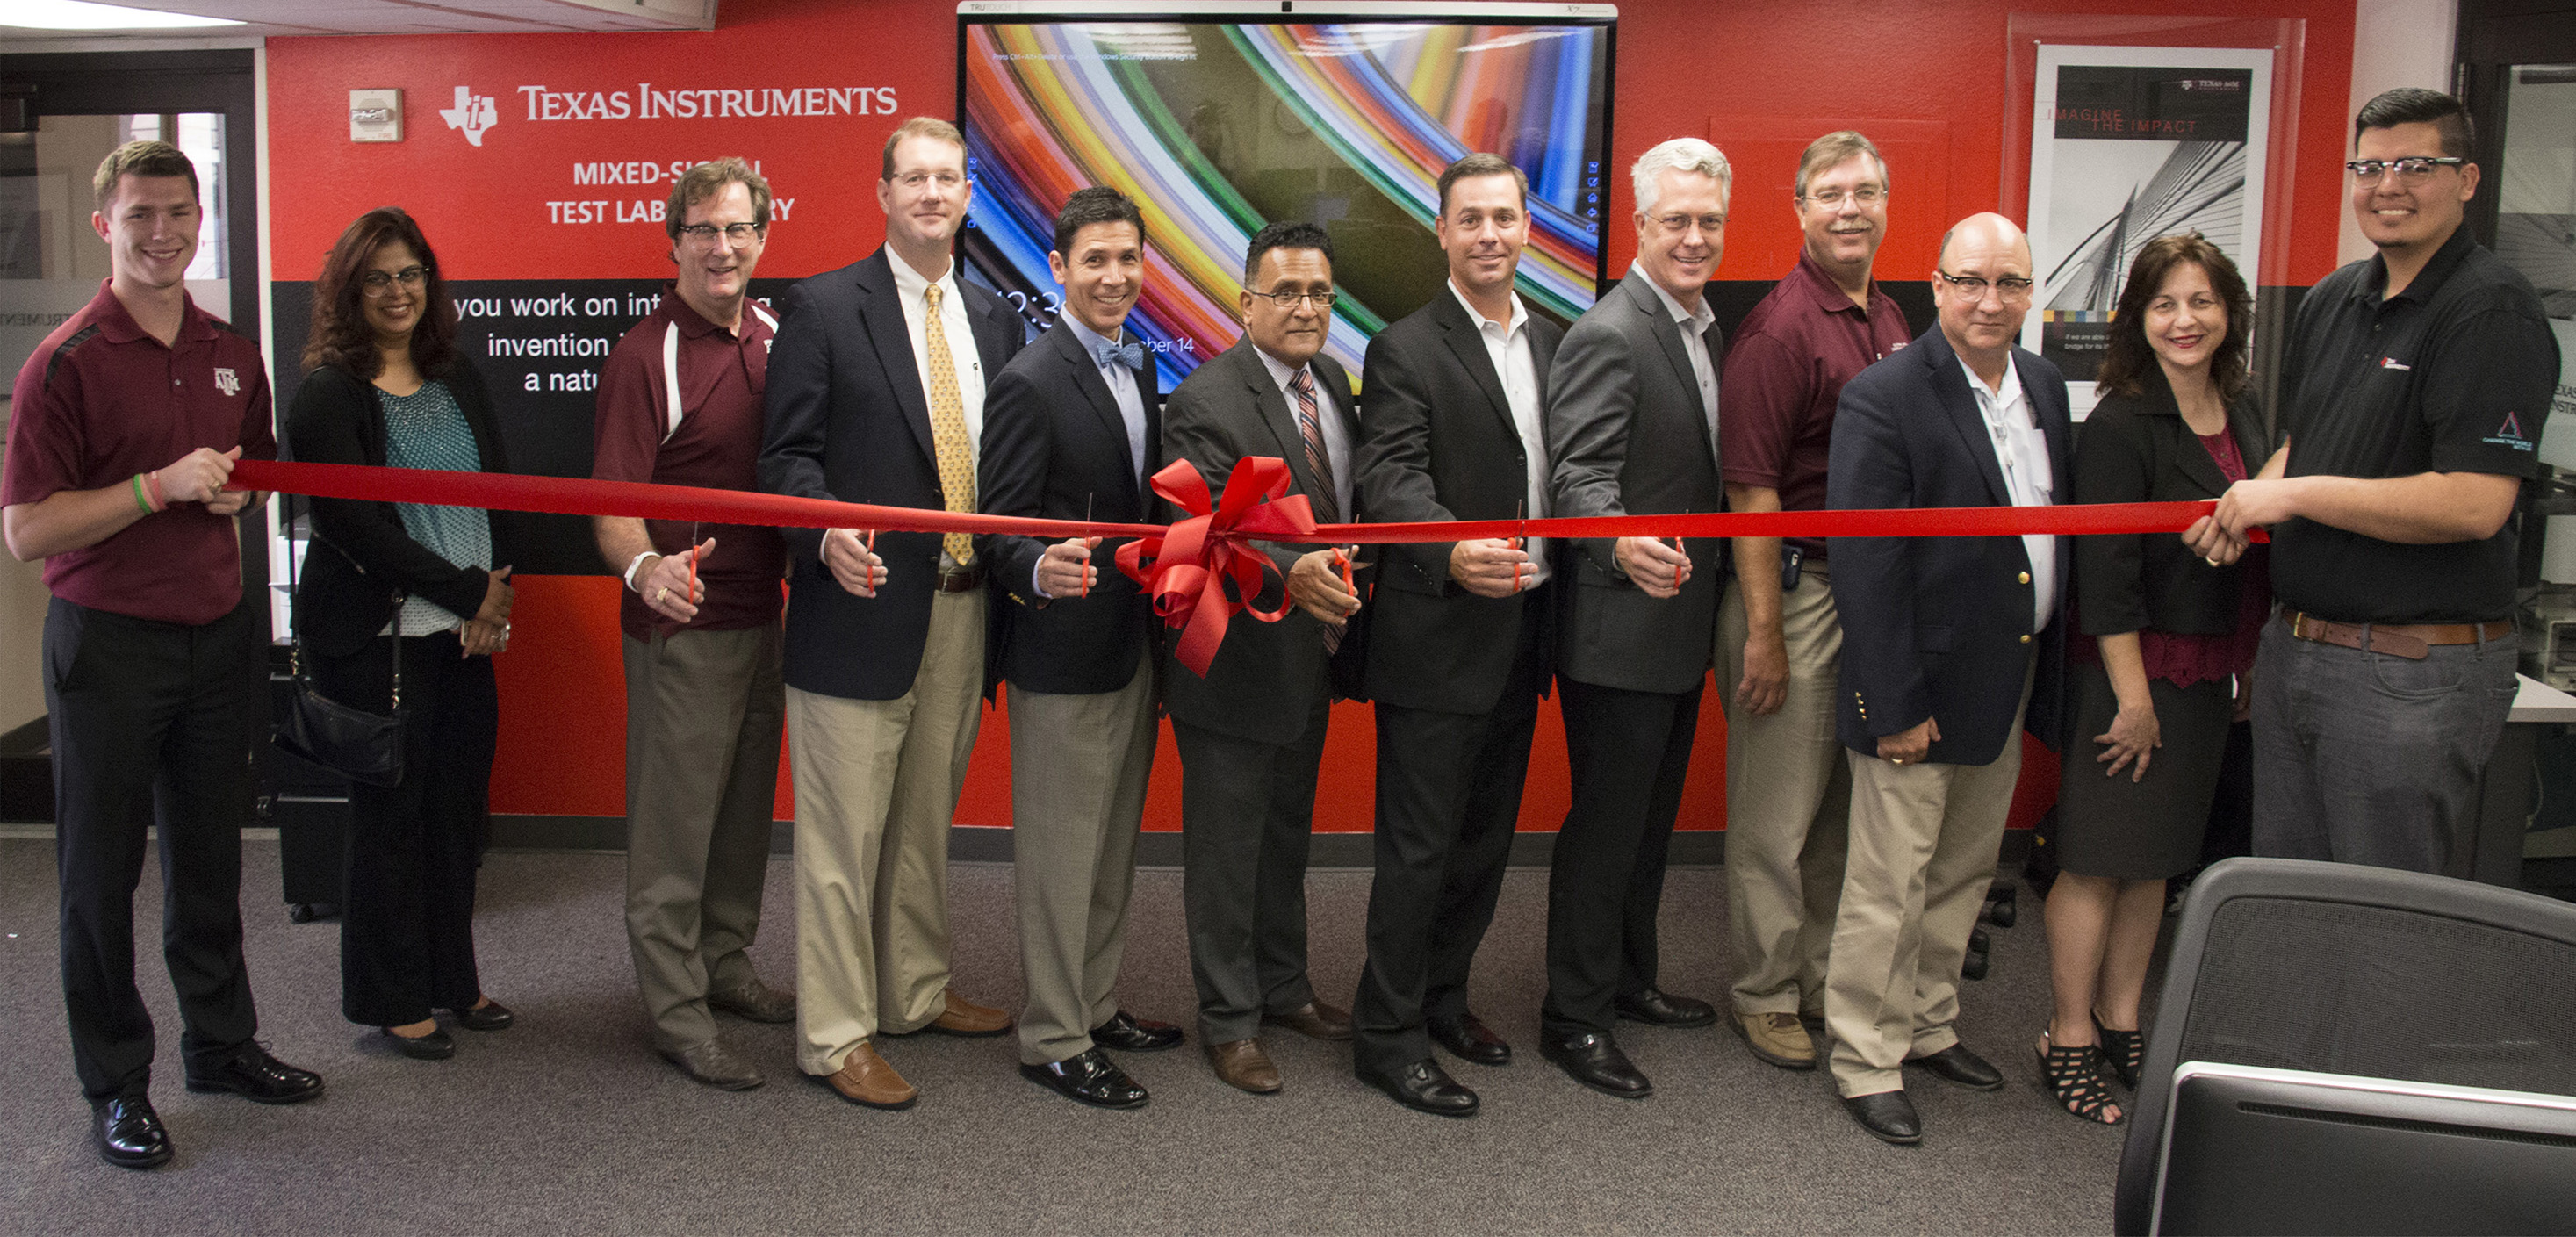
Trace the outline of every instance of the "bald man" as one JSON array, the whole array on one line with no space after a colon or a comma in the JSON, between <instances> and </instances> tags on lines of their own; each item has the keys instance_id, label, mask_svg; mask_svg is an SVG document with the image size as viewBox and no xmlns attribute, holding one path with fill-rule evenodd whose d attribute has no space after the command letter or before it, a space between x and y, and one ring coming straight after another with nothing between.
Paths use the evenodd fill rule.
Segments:
<instances>
[{"instance_id":1,"label":"bald man","mask_svg":"<svg viewBox=\"0 0 2576 1237\"><path fill-rule=\"evenodd\" d=\"M1971 538L1834 538L1832 590L1846 633L1839 676L1837 733L1852 771L1850 850L1828 964L1825 1000L1833 1076L1848 1111L1871 1134L1894 1144L1920 1141L1921 1124L1904 1091L1902 1065L1916 1065L1944 1081L1978 1090L1999 1089L2002 1076L1955 1033L1961 963L1997 854L2019 769L2024 729L2053 745L2057 737L2069 539L2036 535ZM1869 509L2050 505L2071 476L2069 411L2063 378L2051 362L2013 346L2033 298L2032 256L2020 228L1997 214L1964 219L1945 236L1932 278L1939 323L1908 347L1864 369L1840 394L1828 471L1828 508Z\"/></svg>"}]
</instances>

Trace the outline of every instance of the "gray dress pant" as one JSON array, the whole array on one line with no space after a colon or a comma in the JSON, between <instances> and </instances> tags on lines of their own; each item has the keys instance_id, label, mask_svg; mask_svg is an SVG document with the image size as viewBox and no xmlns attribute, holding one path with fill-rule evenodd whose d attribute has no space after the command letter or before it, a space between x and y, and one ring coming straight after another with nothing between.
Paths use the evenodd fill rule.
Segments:
<instances>
[{"instance_id":1,"label":"gray dress pant","mask_svg":"<svg viewBox=\"0 0 2576 1237\"><path fill-rule=\"evenodd\" d=\"M755 978L746 951L757 935L768 863L784 712L780 627L775 624L728 631L685 631L622 640L627 699L628 936L639 988L659 1051L683 1051L715 1038L717 1030L705 997L743 986Z\"/></svg>"},{"instance_id":2,"label":"gray dress pant","mask_svg":"<svg viewBox=\"0 0 2576 1237\"><path fill-rule=\"evenodd\" d=\"M1216 1045L1256 1037L1263 1013L1292 1011L1315 999L1308 975L1305 883L1318 774L1329 720L1329 699L1318 699L1298 740L1274 744L1217 733L1174 718L1173 729L1183 768L1184 901L1203 1045Z\"/></svg>"}]
</instances>

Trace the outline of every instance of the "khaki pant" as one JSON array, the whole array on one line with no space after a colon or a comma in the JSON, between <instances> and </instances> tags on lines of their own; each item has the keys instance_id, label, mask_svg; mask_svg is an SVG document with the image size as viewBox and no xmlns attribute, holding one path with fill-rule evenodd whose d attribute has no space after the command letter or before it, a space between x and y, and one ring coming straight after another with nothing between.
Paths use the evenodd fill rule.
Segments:
<instances>
[{"instance_id":1,"label":"khaki pant","mask_svg":"<svg viewBox=\"0 0 2576 1237\"><path fill-rule=\"evenodd\" d=\"M2021 765L2020 708L2002 753L1991 765L1975 766L1933 763L1899 766L1877 757L1846 752L1852 775L1849 855L1829 963L1825 1016L1833 1042L1830 1065L1839 1091L1845 1098L1902 1089L1900 1066L1905 1059L1937 1053L1957 1043L1958 987L1967 944L1995 871L2002 835ZM2032 677L2027 669L2020 697L2026 710Z\"/></svg>"},{"instance_id":2,"label":"khaki pant","mask_svg":"<svg viewBox=\"0 0 2576 1237\"><path fill-rule=\"evenodd\" d=\"M786 689L796 803L795 851L798 939L800 1069L816 1076L836 1072L851 1051L880 1032L903 1035L938 1018L949 977L950 940L947 919L947 839L978 725L984 663L985 593L937 594L913 690L893 700L856 700Z\"/></svg>"},{"instance_id":3,"label":"khaki pant","mask_svg":"<svg viewBox=\"0 0 2576 1237\"><path fill-rule=\"evenodd\" d=\"M1737 975L1731 1001L1736 1014L1812 1012L1820 1008L1844 874L1851 787L1848 761L1836 735L1835 697L1842 634L1824 563L1809 559L1800 586L1782 595L1782 629L1790 672L1782 707L1768 716L1754 717L1737 703L1735 689L1743 677L1748 623L1739 580L1730 578L1720 610L1716 654L1728 725L1725 872Z\"/></svg>"},{"instance_id":4,"label":"khaki pant","mask_svg":"<svg viewBox=\"0 0 2576 1237\"><path fill-rule=\"evenodd\" d=\"M1047 694L1009 686L1015 891L1026 1004L1017 1024L1022 1063L1036 1065L1068 1059L1094 1047L1088 1030L1109 1020L1118 1009L1113 992L1123 956L1136 844L1157 737L1151 656L1141 656L1131 682L1119 691L1091 694Z\"/></svg>"},{"instance_id":5,"label":"khaki pant","mask_svg":"<svg viewBox=\"0 0 2576 1237\"><path fill-rule=\"evenodd\" d=\"M674 633L621 642L627 695L627 792L628 856L626 921L631 953L657 1051L682 1051L715 1038L717 1029L705 998L709 991L738 988L755 978L746 951L757 932L767 871L784 705L781 680L781 633L775 622L755 629Z\"/></svg>"}]
</instances>

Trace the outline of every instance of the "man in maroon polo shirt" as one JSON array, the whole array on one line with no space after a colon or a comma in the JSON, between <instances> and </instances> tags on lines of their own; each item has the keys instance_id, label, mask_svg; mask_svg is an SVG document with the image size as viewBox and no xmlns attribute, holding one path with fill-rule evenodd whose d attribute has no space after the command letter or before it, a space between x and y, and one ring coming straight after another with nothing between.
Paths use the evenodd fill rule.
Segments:
<instances>
[{"instance_id":1,"label":"man in maroon polo shirt","mask_svg":"<svg viewBox=\"0 0 2576 1237\"><path fill-rule=\"evenodd\" d=\"M1817 1057L1800 1018L1822 1016L1825 953L1833 935L1846 846L1850 773L1835 737L1834 698L1842 634L1828 582L1823 541L1740 537L1732 542L1737 568L1721 603L1716 655L1728 718L1727 875L1732 936L1740 969L1732 990L1732 1023L1758 1058L1786 1069L1812 1069ZM1878 150L1858 132L1840 131L1815 140L1802 156L1794 193L1805 243L1796 266L1746 317L1727 356L1719 422L1729 508L1738 512L1824 509L1831 426L1841 389L1850 378L1912 338L1900 309L1872 281L1872 265L1887 222L1887 174Z\"/></svg>"},{"instance_id":2,"label":"man in maroon polo shirt","mask_svg":"<svg viewBox=\"0 0 2576 1237\"><path fill-rule=\"evenodd\" d=\"M795 997L764 985L746 955L760 918L784 715L780 633L784 549L773 528L600 517L593 523L602 554L628 584L620 609L628 703L628 936L657 1051L695 1081L731 1091L757 1087L764 1077L718 1038L714 1010L775 1024L795 1018ZM729 158L695 166L676 180L665 215L677 277L665 286L660 306L622 337L603 370L595 414L594 478L752 490L763 422L763 393L775 317L746 296L772 213L769 184L742 159Z\"/></svg>"},{"instance_id":3,"label":"man in maroon polo shirt","mask_svg":"<svg viewBox=\"0 0 2576 1237\"><path fill-rule=\"evenodd\" d=\"M154 1027L135 982L132 906L151 826L158 823L166 895L162 946L185 1026L181 1041L189 1090L234 1092L263 1103L292 1103L321 1094L322 1079L271 1058L254 1039L258 1020L245 969L239 908L240 832L253 817L251 763L262 684L257 599L245 601L236 520L259 496L222 489L237 458L275 458L267 368L256 345L194 306L182 283L201 227L198 184L189 158L165 142L130 142L111 153L95 174L93 227L110 246L111 275L93 301L49 335L17 374L0 489L0 530L18 560L43 559L50 601L42 646L56 796L61 965L76 1071L93 1109L92 1139L106 1161L146 1169L170 1159L170 1141L147 1097Z\"/></svg>"}]
</instances>

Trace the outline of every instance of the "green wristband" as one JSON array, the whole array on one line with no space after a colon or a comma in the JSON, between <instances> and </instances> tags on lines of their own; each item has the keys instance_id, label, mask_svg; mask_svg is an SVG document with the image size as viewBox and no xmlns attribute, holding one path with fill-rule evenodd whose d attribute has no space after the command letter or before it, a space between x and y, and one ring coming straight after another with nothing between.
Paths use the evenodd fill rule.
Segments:
<instances>
[{"instance_id":1,"label":"green wristband","mask_svg":"<svg viewBox=\"0 0 2576 1237\"><path fill-rule=\"evenodd\" d=\"M142 514L147 515L156 513L145 495L143 473L136 473L129 482L137 505Z\"/></svg>"}]
</instances>

